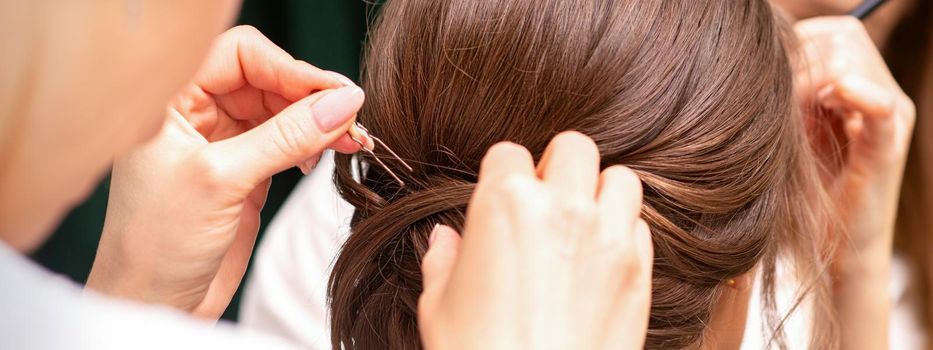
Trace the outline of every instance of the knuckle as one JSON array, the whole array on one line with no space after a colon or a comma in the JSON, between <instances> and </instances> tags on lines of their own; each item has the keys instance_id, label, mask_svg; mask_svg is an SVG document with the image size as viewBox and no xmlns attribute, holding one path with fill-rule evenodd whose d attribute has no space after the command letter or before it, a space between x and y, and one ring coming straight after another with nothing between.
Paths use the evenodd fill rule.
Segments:
<instances>
[{"instance_id":1,"label":"knuckle","mask_svg":"<svg viewBox=\"0 0 933 350\"><path fill-rule=\"evenodd\" d=\"M638 279L639 274L641 270L641 263L633 253L631 252L623 250L619 250L615 257L614 262L615 263L613 267L624 285L633 285Z\"/></svg>"},{"instance_id":2,"label":"knuckle","mask_svg":"<svg viewBox=\"0 0 933 350\"><path fill-rule=\"evenodd\" d=\"M633 251L624 251L619 257L618 262L618 266L626 284L634 285L650 281L651 260L642 259L641 255Z\"/></svg>"},{"instance_id":3,"label":"knuckle","mask_svg":"<svg viewBox=\"0 0 933 350\"><path fill-rule=\"evenodd\" d=\"M523 201L534 193L534 180L526 176L519 174L508 174L498 182L495 185L495 189L502 194L508 199L515 202L521 202Z\"/></svg>"},{"instance_id":4,"label":"knuckle","mask_svg":"<svg viewBox=\"0 0 933 350\"><path fill-rule=\"evenodd\" d=\"M898 100L904 111L905 116L912 121L916 118L916 105L914 101L910 97L905 94L901 94Z\"/></svg>"},{"instance_id":5,"label":"knuckle","mask_svg":"<svg viewBox=\"0 0 933 350\"><path fill-rule=\"evenodd\" d=\"M638 220L633 227L632 232L613 232L611 241L613 246L612 254L616 254L618 266L625 274L636 276L646 273L650 274L654 255L650 237L650 229L646 222L642 219ZM648 235L648 237L641 237L641 235Z\"/></svg>"},{"instance_id":6,"label":"knuckle","mask_svg":"<svg viewBox=\"0 0 933 350\"><path fill-rule=\"evenodd\" d=\"M641 275L641 274L644 269L644 262L640 259L636 253L632 251L629 251L622 254L620 261L622 267L625 274L634 278Z\"/></svg>"},{"instance_id":7,"label":"knuckle","mask_svg":"<svg viewBox=\"0 0 933 350\"><path fill-rule=\"evenodd\" d=\"M211 152L197 152L190 158L190 168L193 174L193 178L200 179L201 184L206 186L208 190L215 190L222 187L227 180L227 172L221 158Z\"/></svg>"},{"instance_id":8,"label":"knuckle","mask_svg":"<svg viewBox=\"0 0 933 350\"><path fill-rule=\"evenodd\" d=\"M265 37L258 29L250 25L239 25L229 29L221 34L216 41L219 45L228 49L236 50L238 55L239 54L238 50L244 46L252 46L260 39Z\"/></svg>"},{"instance_id":9,"label":"knuckle","mask_svg":"<svg viewBox=\"0 0 933 350\"><path fill-rule=\"evenodd\" d=\"M526 201L526 203L522 203L522 207L526 215L530 217L544 219L551 219L560 217L558 205L556 201L549 195L541 196L535 200L530 201ZM516 197L516 201L521 199ZM564 223L567 221L562 221L560 222Z\"/></svg>"},{"instance_id":10,"label":"knuckle","mask_svg":"<svg viewBox=\"0 0 933 350\"><path fill-rule=\"evenodd\" d=\"M572 223L579 223L588 227L594 226L596 219L596 204L592 201L580 198L580 199L559 200L556 210L559 210L559 215L565 222Z\"/></svg>"},{"instance_id":11,"label":"knuckle","mask_svg":"<svg viewBox=\"0 0 933 350\"><path fill-rule=\"evenodd\" d=\"M847 16L823 16L814 18L802 20L795 24L795 29L799 32L804 32L810 35L814 35L818 36L834 32L839 30L839 26L841 22L847 20Z\"/></svg>"},{"instance_id":12,"label":"knuckle","mask_svg":"<svg viewBox=\"0 0 933 350\"><path fill-rule=\"evenodd\" d=\"M312 133L309 125L295 120L297 118L289 118L285 116L272 119L273 126L277 136L273 138L275 146L284 156L297 158L301 156L303 149L307 146L309 137ZM308 120L312 120L312 118L302 118Z\"/></svg>"},{"instance_id":13,"label":"knuckle","mask_svg":"<svg viewBox=\"0 0 933 350\"><path fill-rule=\"evenodd\" d=\"M810 39L813 35L814 30L817 26L817 22L813 19L805 19L798 22L794 24L793 29L797 36L804 39Z\"/></svg>"},{"instance_id":14,"label":"knuckle","mask_svg":"<svg viewBox=\"0 0 933 350\"><path fill-rule=\"evenodd\" d=\"M251 25L246 24L242 25L238 25L230 29L228 32L229 33L241 35L261 35L261 32L255 27Z\"/></svg>"},{"instance_id":15,"label":"knuckle","mask_svg":"<svg viewBox=\"0 0 933 350\"><path fill-rule=\"evenodd\" d=\"M260 30L250 25L238 25L225 32L221 37L221 41L226 41L232 44L253 48L261 45L269 40Z\"/></svg>"}]
</instances>

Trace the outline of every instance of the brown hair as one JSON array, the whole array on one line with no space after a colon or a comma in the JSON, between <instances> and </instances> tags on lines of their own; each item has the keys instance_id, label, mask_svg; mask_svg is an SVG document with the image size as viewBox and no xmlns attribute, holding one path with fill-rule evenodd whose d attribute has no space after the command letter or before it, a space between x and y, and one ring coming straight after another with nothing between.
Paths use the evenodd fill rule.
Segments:
<instances>
[{"instance_id":1,"label":"brown hair","mask_svg":"<svg viewBox=\"0 0 933 350\"><path fill-rule=\"evenodd\" d=\"M822 188L801 117L796 114L792 97L792 70L785 44L789 36L766 0L693 1L553 0L517 1L446 0L395 0L387 3L371 37L363 79L368 98L359 119L416 168L412 174L399 172L407 184L404 188L363 156L362 166L347 156L337 156L336 182L343 197L356 207L351 234L336 261L329 285L333 348L420 348L416 304L421 290L420 260L427 248L427 236L436 222L462 228L463 214L475 182L481 156L496 142L507 140L526 146L537 158L556 132L575 129L596 140L604 167L621 163L637 171L645 186L643 216L651 227L655 248L652 307L646 348L671 348L699 344L724 281L761 265L769 324L780 332L774 304L774 264L782 249L792 255L820 306L828 294L820 257ZM829 331L814 332L812 343L818 348L832 345ZM817 318L826 320L827 311L818 307Z\"/></svg>"}]
</instances>

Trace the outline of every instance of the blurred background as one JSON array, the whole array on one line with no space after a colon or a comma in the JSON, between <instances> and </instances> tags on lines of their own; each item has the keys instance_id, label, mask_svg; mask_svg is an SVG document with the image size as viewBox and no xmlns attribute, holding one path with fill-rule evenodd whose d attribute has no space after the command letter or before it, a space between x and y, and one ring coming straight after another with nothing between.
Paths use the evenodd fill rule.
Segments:
<instances>
[{"instance_id":1,"label":"blurred background","mask_svg":"<svg viewBox=\"0 0 933 350\"><path fill-rule=\"evenodd\" d=\"M255 26L277 44L299 59L307 61L320 68L338 72L356 80L359 74L360 55L367 22L367 9L373 7L360 0L245 0L237 24L247 24ZM83 284L86 280L93 262L104 221L110 182L108 178L103 180L91 197L67 216L50 240L31 256L34 260L52 270ZM267 202L262 214L262 225L259 235L260 241L264 230L302 175L297 169L292 169L274 177ZM240 292L238 292L222 318L233 321L237 320ZM251 277L248 271L245 279Z\"/></svg>"}]
</instances>

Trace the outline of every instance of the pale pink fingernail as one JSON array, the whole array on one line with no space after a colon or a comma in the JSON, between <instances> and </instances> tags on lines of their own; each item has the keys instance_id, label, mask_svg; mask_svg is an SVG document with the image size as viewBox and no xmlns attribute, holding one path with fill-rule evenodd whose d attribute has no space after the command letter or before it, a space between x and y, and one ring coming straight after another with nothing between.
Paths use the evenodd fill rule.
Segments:
<instances>
[{"instance_id":1,"label":"pale pink fingernail","mask_svg":"<svg viewBox=\"0 0 933 350\"><path fill-rule=\"evenodd\" d=\"M362 148L370 151L374 150L375 146L374 142L372 138L366 130L358 123L357 123L350 127L350 135L360 141Z\"/></svg>"},{"instance_id":2,"label":"pale pink fingernail","mask_svg":"<svg viewBox=\"0 0 933 350\"><path fill-rule=\"evenodd\" d=\"M347 86L333 91L323 96L311 106L312 113L321 131L328 132L333 130L349 121L359 110L365 98L361 88L354 86Z\"/></svg>"},{"instance_id":3,"label":"pale pink fingernail","mask_svg":"<svg viewBox=\"0 0 933 350\"><path fill-rule=\"evenodd\" d=\"M305 161L305 165L309 170L310 171L316 168L317 164L319 163L320 157L314 157Z\"/></svg>"},{"instance_id":4,"label":"pale pink fingernail","mask_svg":"<svg viewBox=\"0 0 933 350\"><path fill-rule=\"evenodd\" d=\"M316 167L320 159L320 156L316 156L306 160L302 162L297 165L304 175L309 175L312 170Z\"/></svg>"},{"instance_id":5,"label":"pale pink fingernail","mask_svg":"<svg viewBox=\"0 0 933 350\"><path fill-rule=\"evenodd\" d=\"M339 73L331 71L328 71L329 75L330 74L337 80L345 86L356 86L356 83L347 77Z\"/></svg>"}]
</instances>

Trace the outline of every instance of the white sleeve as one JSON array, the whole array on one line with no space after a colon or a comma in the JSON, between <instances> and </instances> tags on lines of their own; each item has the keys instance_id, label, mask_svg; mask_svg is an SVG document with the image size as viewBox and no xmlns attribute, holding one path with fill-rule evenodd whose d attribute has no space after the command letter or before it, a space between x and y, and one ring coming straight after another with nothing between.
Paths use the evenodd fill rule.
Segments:
<instances>
[{"instance_id":1,"label":"white sleeve","mask_svg":"<svg viewBox=\"0 0 933 350\"><path fill-rule=\"evenodd\" d=\"M910 274L910 268L904 258L896 254L893 260L889 290L891 301L891 317L889 325L889 345L891 349L918 350L927 348L927 339L919 319L916 297L907 291ZM764 331L764 322L761 314L763 309L760 298L761 279L760 272L756 278L755 286L748 309L748 315L742 349L761 349L766 348L768 336ZM785 332L790 349L805 349L810 339L810 327L812 308L812 299L808 298L795 313L791 314L785 325ZM779 261L776 280L778 284L776 290L779 315L784 315L793 304L796 291L800 284L791 271L785 268L790 264L783 264Z\"/></svg>"},{"instance_id":2,"label":"white sleeve","mask_svg":"<svg viewBox=\"0 0 933 350\"><path fill-rule=\"evenodd\" d=\"M354 208L340 198L332 181L334 166L333 153L328 153L323 156L313 173L303 179L285 203L266 231L257 251L251 273L246 283L240 311L240 322L243 326L275 334L313 349L331 349L326 298L326 289L331 267L340 247L346 238Z\"/></svg>"},{"instance_id":3,"label":"white sleeve","mask_svg":"<svg viewBox=\"0 0 933 350\"><path fill-rule=\"evenodd\" d=\"M0 327L0 349L103 349L279 349L292 348L280 340L246 332L227 323L214 324L193 319L187 315L172 309L111 299L88 291L62 277L50 273L0 242Z\"/></svg>"},{"instance_id":4,"label":"white sleeve","mask_svg":"<svg viewBox=\"0 0 933 350\"><path fill-rule=\"evenodd\" d=\"M889 290L892 300L892 311L889 335L889 345L891 349L929 349L927 342L928 340L920 318L923 309L919 306L916 293L909 291L910 280L912 271L908 261L902 256L895 254L893 259L891 277L891 283Z\"/></svg>"}]
</instances>

